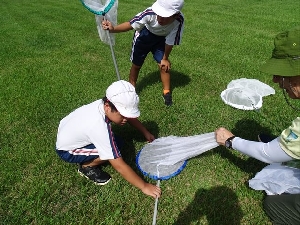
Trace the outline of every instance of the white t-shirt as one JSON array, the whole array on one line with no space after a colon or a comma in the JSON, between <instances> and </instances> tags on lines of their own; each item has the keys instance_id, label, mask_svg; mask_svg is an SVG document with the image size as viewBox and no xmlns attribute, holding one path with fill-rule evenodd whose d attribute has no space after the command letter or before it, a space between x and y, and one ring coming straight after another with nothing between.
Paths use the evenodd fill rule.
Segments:
<instances>
[{"instance_id":1,"label":"white t-shirt","mask_svg":"<svg viewBox=\"0 0 300 225\"><path fill-rule=\"evenodd\" d=\"M180 44L184 26L184 17L182 13L180 12L178 19L174 20L171 24L165 25L163 26L158 23L157 19L157 15L153 12L151 8L147 8L147 9L139 13L133 18L129 21L134 30L138 31L142 30L143 27L145 27L152 33L158 36L163 36L167 37L165 43L169 45L178 45Z\"/></svg>"},{"instance_id":2,"label":"white t-shirt","mask_svg":"<svg viewBox=\"0 0 300 225\"><path fill-rule=\"evenodd\" d=\"M103 102L102 100L98 100L86 105L81 107L72 112L60 121L59 127L58 129L56 146L57 150L61 150L68 151L76 149L81 148L90 144L94 144L98 151L99 156L101 160L115 159L116 158L121 157L121 155L115 141L113 133L111 129L110 121L105 115Z\"/></svg>"}]
</instances>

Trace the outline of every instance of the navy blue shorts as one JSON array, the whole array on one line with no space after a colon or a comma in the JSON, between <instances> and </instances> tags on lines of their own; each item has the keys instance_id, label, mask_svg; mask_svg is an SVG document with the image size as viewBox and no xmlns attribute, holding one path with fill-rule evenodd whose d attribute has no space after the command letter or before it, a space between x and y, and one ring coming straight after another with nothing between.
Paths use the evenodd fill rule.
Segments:
<instances>
[{"instance_id":1,"label":"navy blue shorts","mask_svg":"<svg viewBox=\"0 0 300 225\"><path fill-rule=\"evenodd\" d=\"M68 151L62 150L57 150L56 148L56 151L60 158L65 161L71 163L78 163L80 164L94 160L94 159L99 158L98 150L96 148L93 144L91 144L81 148Z\"/></svg>"},{"instance_id":2,"label":"navy blue shorts","mask_svg":"<svg viewBox=\"0 0 300 225\"><path fill-rule=\"evenodd\" d=\"M77 163L82 164L86 162L89 162L97 158L99 158L99 154L94 144L89 144L89 145L76 149L67 151L65 150L57 150L56 148L56 151L60 158L65 161L71 163ZM115 136L116 145L117 145L119 149L121 149L123 145L123 140L119 136Z\"/></svg>"},{"instance_id":3,"label":"navy blue shorts","mask_svg":"<svg viewBox=\"0 0 300 225\"><path fill-rule=\"evenodd\" d=\"M135 31L132 44L132 50L131 54L130 59L132 63L138 66L142 66L149 52L152 52L154 60L158 63L160 63L163 57L165 49L165 37L163 36L158 36L152 33L145 27L139 32Z\"/></svg>"}]
</instances>

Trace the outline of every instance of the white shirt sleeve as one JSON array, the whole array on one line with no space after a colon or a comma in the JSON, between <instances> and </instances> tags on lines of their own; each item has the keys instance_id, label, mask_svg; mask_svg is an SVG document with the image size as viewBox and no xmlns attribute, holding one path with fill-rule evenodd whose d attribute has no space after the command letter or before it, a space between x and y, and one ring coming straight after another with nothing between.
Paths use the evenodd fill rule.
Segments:
<instances>
[{"instance_id":1,"label":"white shirt sleeve","mask_svg":"<svg viewBox=\"0 0 300 225\"><path fill-rule=\"evenodd\" d=\"M280 146L279 142L279 138L277 138L268 143L258 142L246 140L238 137L235 137L232 142L232 148L240 152L256 159L263 162L271 164L271 163L275 163L286 162L294 159L285 153Z\"/></svg>"},{"instance_id":2,"label":"white shirt sleeve","mask_svg":"<svg viewBox=\"0 0 300 225\"><path fill-rule=\"evenodd\" d=\"M184 28L184 18L182 13L181 12L179 19L174 21L173 24L177 24L174 27L166 37L166 39L165 43L168 45L179 45L181 42L182 37Z\"/></svg>"},{"instance_id":3,"label":"white shirt sleeve","mask_svg":"<svg viewBox=\"0 0 300 225\"><path fill-rule=\"evenodd\" d=\"M137 31L141 31L143 27L147 24L151 24L155 22L156 15L154 15L153 11L148 8L147 9L139 13L135 16L129 21L133 29Z\"/></svg>"}]
</instances>

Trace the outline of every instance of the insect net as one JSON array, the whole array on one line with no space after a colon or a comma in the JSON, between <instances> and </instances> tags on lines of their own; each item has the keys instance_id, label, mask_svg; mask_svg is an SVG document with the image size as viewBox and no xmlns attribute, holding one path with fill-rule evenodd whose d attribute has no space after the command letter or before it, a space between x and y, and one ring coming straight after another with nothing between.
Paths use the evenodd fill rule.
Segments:
<instances>
[{"instance_id":1,"label":"insect net","mask_svg":"<svg viewBox=\"0 0 300 225\"><path fill-rule=\"evenodd\" d=\"M283 193L296 194L300 194L300 169L282 165L279 163L274 163L265 167L259 172L249 181L249 185L252 189L259 190L264 190L267 195L279 195Z\"/></svg>"},{"instance_id":2,"label":"insect net","mask_svg":"<svg viewBox=\"0 0 300 225\"><path fill-rule=\"evenodd\" d=\"M261 108L263 101L263 97L273 94L275 94L275 90L268 85L260 81L255 79L250 79L243 78L234 80L229 83L226 90L222 91L221 96L224 103L236 108L244 110L257 110Z\"/></svg>"},{"instance_id":3,"label":"insect net","mask_svg":"<svg viewBox=\"0 0 300 225\"><path fill-rule=\"evenodd\" d=\"M184 137L172 136L164 137L156 139L152 142L145 145L142 150L138 154L136 160L138 167L143 173L145 175L153 179L158 180L165 180L178 174L183 170L186 165L188 159L199 155L205 152L218 146L218 144L215 139L215 135L214 132L198 135Z\"/></svg>"},{"instance_id":4,"label":"insect net","mask_svg":"<svg viewBox=\"0 0 300 225\"><path fill-rule=\"evenodd\" d=\"M117 16L118 0L81 0L82 4L91 12L95 14L96 23L99 36L102 42L109 44L115 45L115 34L113 33L109 33L110 38L108 36L105 30L104 31L101 24L104 18L110 21L114 27L117 23Z\"/></svg>"},{"instance_id":5,"label":"insect net","mask_svg":"<svg viewBox=\"0 0 300 225\"><path fill-rule=\"evenodd\" d=\"M102 42L109 44L112 56L113 62L115 67L116 73L118 80L121 80L116 60L113 48L113 45L115 45L115 34L111 33L107 30L102 29L102 21L105 20L109 20L112 24L114 27L117 23L117 16L118 0L81 0L82 4L91 12L95 14L96 23L99 36Z\"/></svg>"}]
</instances>

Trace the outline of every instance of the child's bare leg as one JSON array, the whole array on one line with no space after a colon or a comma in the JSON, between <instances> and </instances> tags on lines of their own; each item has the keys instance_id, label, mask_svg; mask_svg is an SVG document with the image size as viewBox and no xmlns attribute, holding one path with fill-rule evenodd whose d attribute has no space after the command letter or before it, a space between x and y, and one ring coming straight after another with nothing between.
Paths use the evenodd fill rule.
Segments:
<instances>
[{"instance_id":1,"label":"child's bare leg","mask_svg":"<svg viewBox=\"0 0 300 225\"><path fill-rule=\"evenodd\" d=\"M170 73L168 72L166 72L162 69L160 69L160 74L163 87L163 90L167 92L165 93L170 92L171 85L170 84Z\"/></svg>"},{"instance_id":2,"label":"child's bare leg","mask_svg":"<svg viewBox=\"0 0 300 225\"><path fill-rule=\"evenodd\" d=\"M129 81L135 88L138 77L139 72L141 68L141 66L138 66L134 64L132 64L132 66L130 70Z\"/></svg>"},{"instance_id":3,"label":"child's bare leg","mask_svg":"<svg viewBox=\"0 0 300 225\"><path fill-rule=\"evenodd\" d=\"M172 99L171 89L170 78L171 76L169 71L167 72L162 68L160 71L161 79L163 87L163 96L165 105L170 106L171 106L173 102Z\"/></svg>"}]
</instances>

